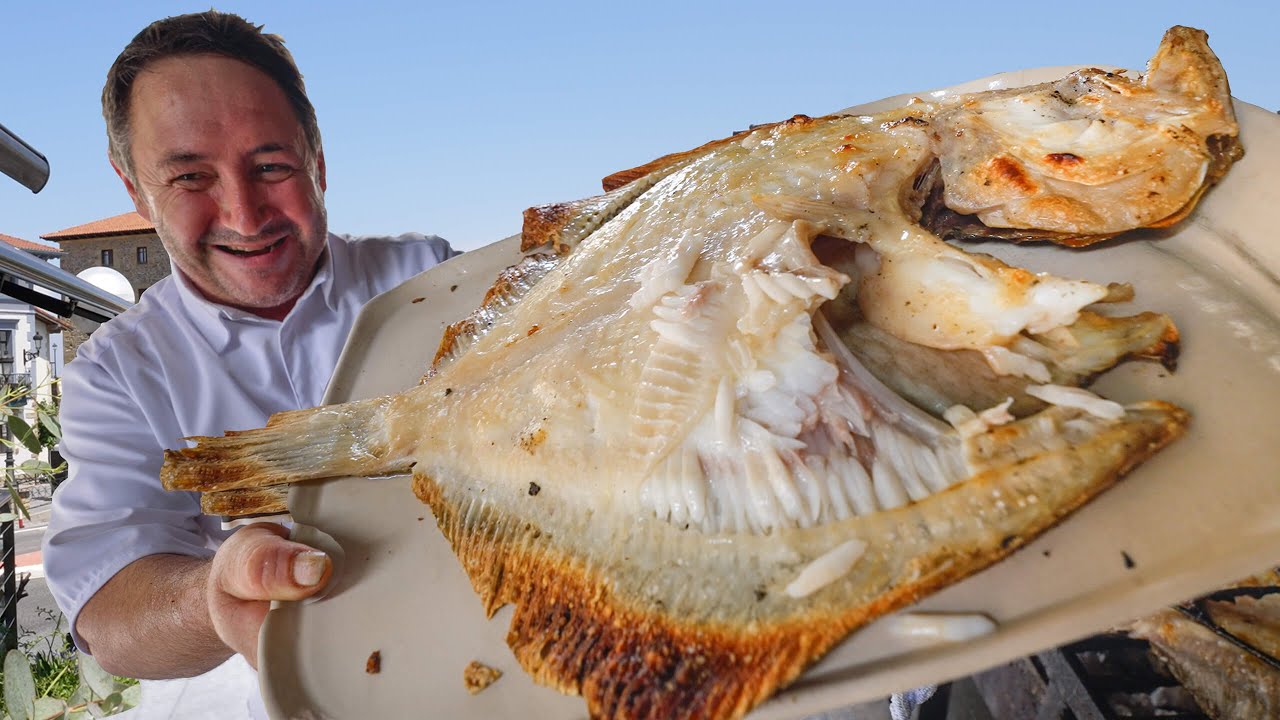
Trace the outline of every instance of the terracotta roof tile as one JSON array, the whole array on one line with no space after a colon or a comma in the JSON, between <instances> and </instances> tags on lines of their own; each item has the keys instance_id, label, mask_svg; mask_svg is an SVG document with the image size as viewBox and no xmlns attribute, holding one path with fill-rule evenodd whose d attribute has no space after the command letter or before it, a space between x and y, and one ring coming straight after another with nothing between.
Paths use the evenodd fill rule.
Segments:
<instances>
[{"instance_id":1,"label":"terracotta roof tile","mask_svg":"<svg viewBox=\"0 0 1280 720\"><path fill-rule=\"evenodd\" d=\"M74 326L68 321L38 307L33 307L36 315L42 320L48 324L53 325L64 331L74 330Z\"/></svg>"},{"instance_id":2,"label":"terracotta roof tile","mask_svg":"<svg viewBox=\"0 0 1280 720\"><path fill-rule=\"evenodd\" d=\"M154 225L135 212L130 212L72 227L42 235L42 239L54 241L63 241L99 237L154 232Z\"/></svg>"},{"instance_id":3,"label":"terracotta roof tile","mask_svg":"<svg viewBox=\"0 0 1280 720\"><path fill-rule=\"evenodd\" d=\"M57 255L65 254L58 247L29 241L0 233L0 241L19 249L46 254Z\"/></svg>"}]
</instances>

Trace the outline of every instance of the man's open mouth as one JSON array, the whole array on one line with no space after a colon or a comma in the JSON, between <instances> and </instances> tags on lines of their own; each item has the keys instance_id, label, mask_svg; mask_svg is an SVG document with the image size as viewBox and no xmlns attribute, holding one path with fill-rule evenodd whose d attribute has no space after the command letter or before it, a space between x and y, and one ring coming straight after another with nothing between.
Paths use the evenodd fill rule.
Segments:
<instances>
[{"instance_id":1,"label":"man's open mouth","mask_svg":"<svg viewBox=\"0 0 1280 720\"><path fill-rule=\"evenodd\" d=\"M230 254L242 257L252 257L266 254L271 252L282 245L286 238L282 236L279 240L267 246L256 249L247 249L224 245L215 245L215 247Z\"/></svg>"}]
</instances>

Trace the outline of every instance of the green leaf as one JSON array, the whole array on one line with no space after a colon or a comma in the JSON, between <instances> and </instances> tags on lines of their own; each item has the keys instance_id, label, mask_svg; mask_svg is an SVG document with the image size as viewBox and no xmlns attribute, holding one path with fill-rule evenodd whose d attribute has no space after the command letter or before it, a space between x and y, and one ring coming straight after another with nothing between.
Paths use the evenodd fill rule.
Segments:
<instances>
[{"instance_id":1,"label":"green leaf","mask_svg":"<svg viewBox=\"0 0 1280 720\"><path fill-rule=\"evenodd\" d=\"M34 707L33 720L57 720L65 715L67 707L64 701L46 696L35 700Z\"/></svg>"},{"instance_id":2,"label":"green leaf","mask_svg":"<svg viewBox=\"0 0 1280 720\"><path fill-rule=\"evenodd\" d=\"M113 676L105 671L92 657L82 652L78 652L81 677L96 697L105 698L113 692L115 681Z\"/></svg>"},{"instance_id":3,"label":"green leaf","mask_svg":"<svg viewBox=\"0 0 1280 720\"><path fill-rule=\"evenodd\" d=\"M29 459L19 464L18 469L27 474L32 475L39 475L52 473L53 469L51 465L43 460L35 459Z\"/></svg>"},{"instance_id":4,"label":"green leaf","mask_svg":"<svg viewBox=\"0 0 1280 720\"><path fill-rule=\"evenodd\" d=\"M17 514L9 512L0 513L0 523L13 522L17 520L19 516Z\"/></svg>"},{"instance_id":5,"label":"green leaf","mask_svg":"<svg viewBox=\"0 0 1280 720\"><path fill-rule=\"evenodd\" d=\"M42 431L52 437L54 444L61 440L61 431L60 422L57 415L56 407L46 406L43 402L37 406L37 419Z\"/></svg>"},{"instance_id":6,"label":"green leaf","mask_svg":"<svg viewBox=\"0 0 1280 720\"><path fill-rule=\"evenodd\" d=\"M121 693L125 708L137 707L141 701L142 689L141 684L134 684L124 689Z\"/></svg>"},{"instance_id":7,"label":"green leaf","mask_svg":"<svg viewBox=\"0 0 1280 720\"><path fill-rule=\"evenodd\" d=\"M18 441L29 451L33 453L39 453L42 447L36 434L31 427L24 419L17 415L11 415L6 419L6 423L14 439Z\"/></svg>"},{"instance_id":8,"label":"green leaf","mask_svg":"<svg viewBox=\"0 0 1280 720\"><path fill-rule=\"evenodd\" d=\"M30 451L35 452L40 452L40 438L36 437L36 430L31 429L31 425L27 425L27 420L23 420L21 415L9 415L5 420L5 424L9 426L9 432L13 434L13 438L20 443Z\"/></svg>"},{"instance_id":9,"label":"green leaf","mask_svg":"<svg viewBox=\"0 0 1280 720\"><path fill-rule=\"evenodd\" d=\"M90 716L88 712L86 703L88 702L90 692L86 686L82 682L72 694L67 702L68 706L68 711L66 720L87 720Z\"/></svg>"},{"instance_id":10,"label":"green leaf","mask_svg":"<svg viewBox=\"0 0 1280 720\"><path fill-rule=\"evenodd\" d=\"M35 683L29 660L20 650L10 649L4 659L4 682L3 693L6 705L14 720L30 720L35 702Z\"/></svg>"}]
</instances>

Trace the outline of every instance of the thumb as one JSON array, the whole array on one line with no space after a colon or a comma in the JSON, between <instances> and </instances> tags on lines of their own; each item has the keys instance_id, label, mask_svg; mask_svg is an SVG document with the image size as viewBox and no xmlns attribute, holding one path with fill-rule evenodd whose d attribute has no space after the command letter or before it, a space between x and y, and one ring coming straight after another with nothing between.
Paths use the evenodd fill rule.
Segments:
<instances>
[{"instance_id":1,"label":"thumb","mask_svg":"<svg viewBox=\"0 0 1280 720\"><path fill-rule=\"evenodd\" d=\"M211 580L221 592L242 600L299 600L314 594L322 588L332 572L332 562L326 554L309 546L286 539L287 530L276 523L259 523L240 528L216 552L211 570Z\"/></svg>"}]
</instances>

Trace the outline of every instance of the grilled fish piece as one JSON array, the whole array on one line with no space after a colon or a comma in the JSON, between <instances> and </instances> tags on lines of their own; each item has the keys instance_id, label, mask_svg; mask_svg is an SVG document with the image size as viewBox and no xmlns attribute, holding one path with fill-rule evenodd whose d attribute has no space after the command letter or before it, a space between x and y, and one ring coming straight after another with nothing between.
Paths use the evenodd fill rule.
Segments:
<instances>
[{"instance_id":1,"label":"grilled fish piece","mask_svg":"<svg viewBox=\"0 0 1280 720\"><path fill-rule=\"evenodd\" d=\"M1280 571L1273 570L1247 579L1192 603L1202 611L1204 619L1227 633L1226 637L1177 609L1167 608L1133 622L1128 629L1131 635L1149 641L1153 651L1171 672L1192 694L1208 716L1215 719L1276 717L1280 710Z\"/></svg>"},{"instance_id":2,"label":"grilled fish piece","mask_svg":"<svg viewBox=\"0 0 1280 720\"><path fill-rule=\"evenodd\" d=\"M1189 415L1159 400L1122 406L1074 388L1032 381L1025 390L1049 404L1021 420L997 408L948 407L942 421L892 391L852 353L821 308L845 293L865 321L894 340L940 351L978 354L993 372L1035 379L1050 369L1022 346L1088 327L1086 307L1124 292L1095 283L1037 274L947 244L920 226L925 174L987 167L990 153L968 156L940 140L979 132L969 113L1054 102L1059 83L906 108L876 117L795 118L660 160L607 180L605 196L526 212L525 244L558 250L510 269L478 312L451 328L424 383L398 395L275 415L266 428L197 440L196 447L167 452L162 478L168 488L225 491L324 478L413 472L414 492L430 506L487 609L516 604L508 641L522 666L540 682L584 697L593 718L738 718L791 680L853 629L1000 559L1088 500L1181 433ZM1075 94L1072 113L1097 108L1096 136L1148 140L1159 148L1160 200L1128 188L1045 181L1040 203L996 198L1000 222L1079 237L1165 220L1199 196L1214 161L1207 133L1233 138L1230 109L1202 91L1222 75L1199 32L1177 27L1167 35L1151 74L1139 83L1088 71L1062 82L1127 90ZM812 248L823 234L856 244L854 273L824 263ZM1061 127L1015 128L1010 143L1032 136L1051 146ZM1046 220L1046 202L1079 219L1071 226ZM1185 54L1184 73L1155 72ZM1087 164L1089 141L1072 144ZM1076 357L1066 349L1054 368Z\"/></svg>"}]
</instances>

